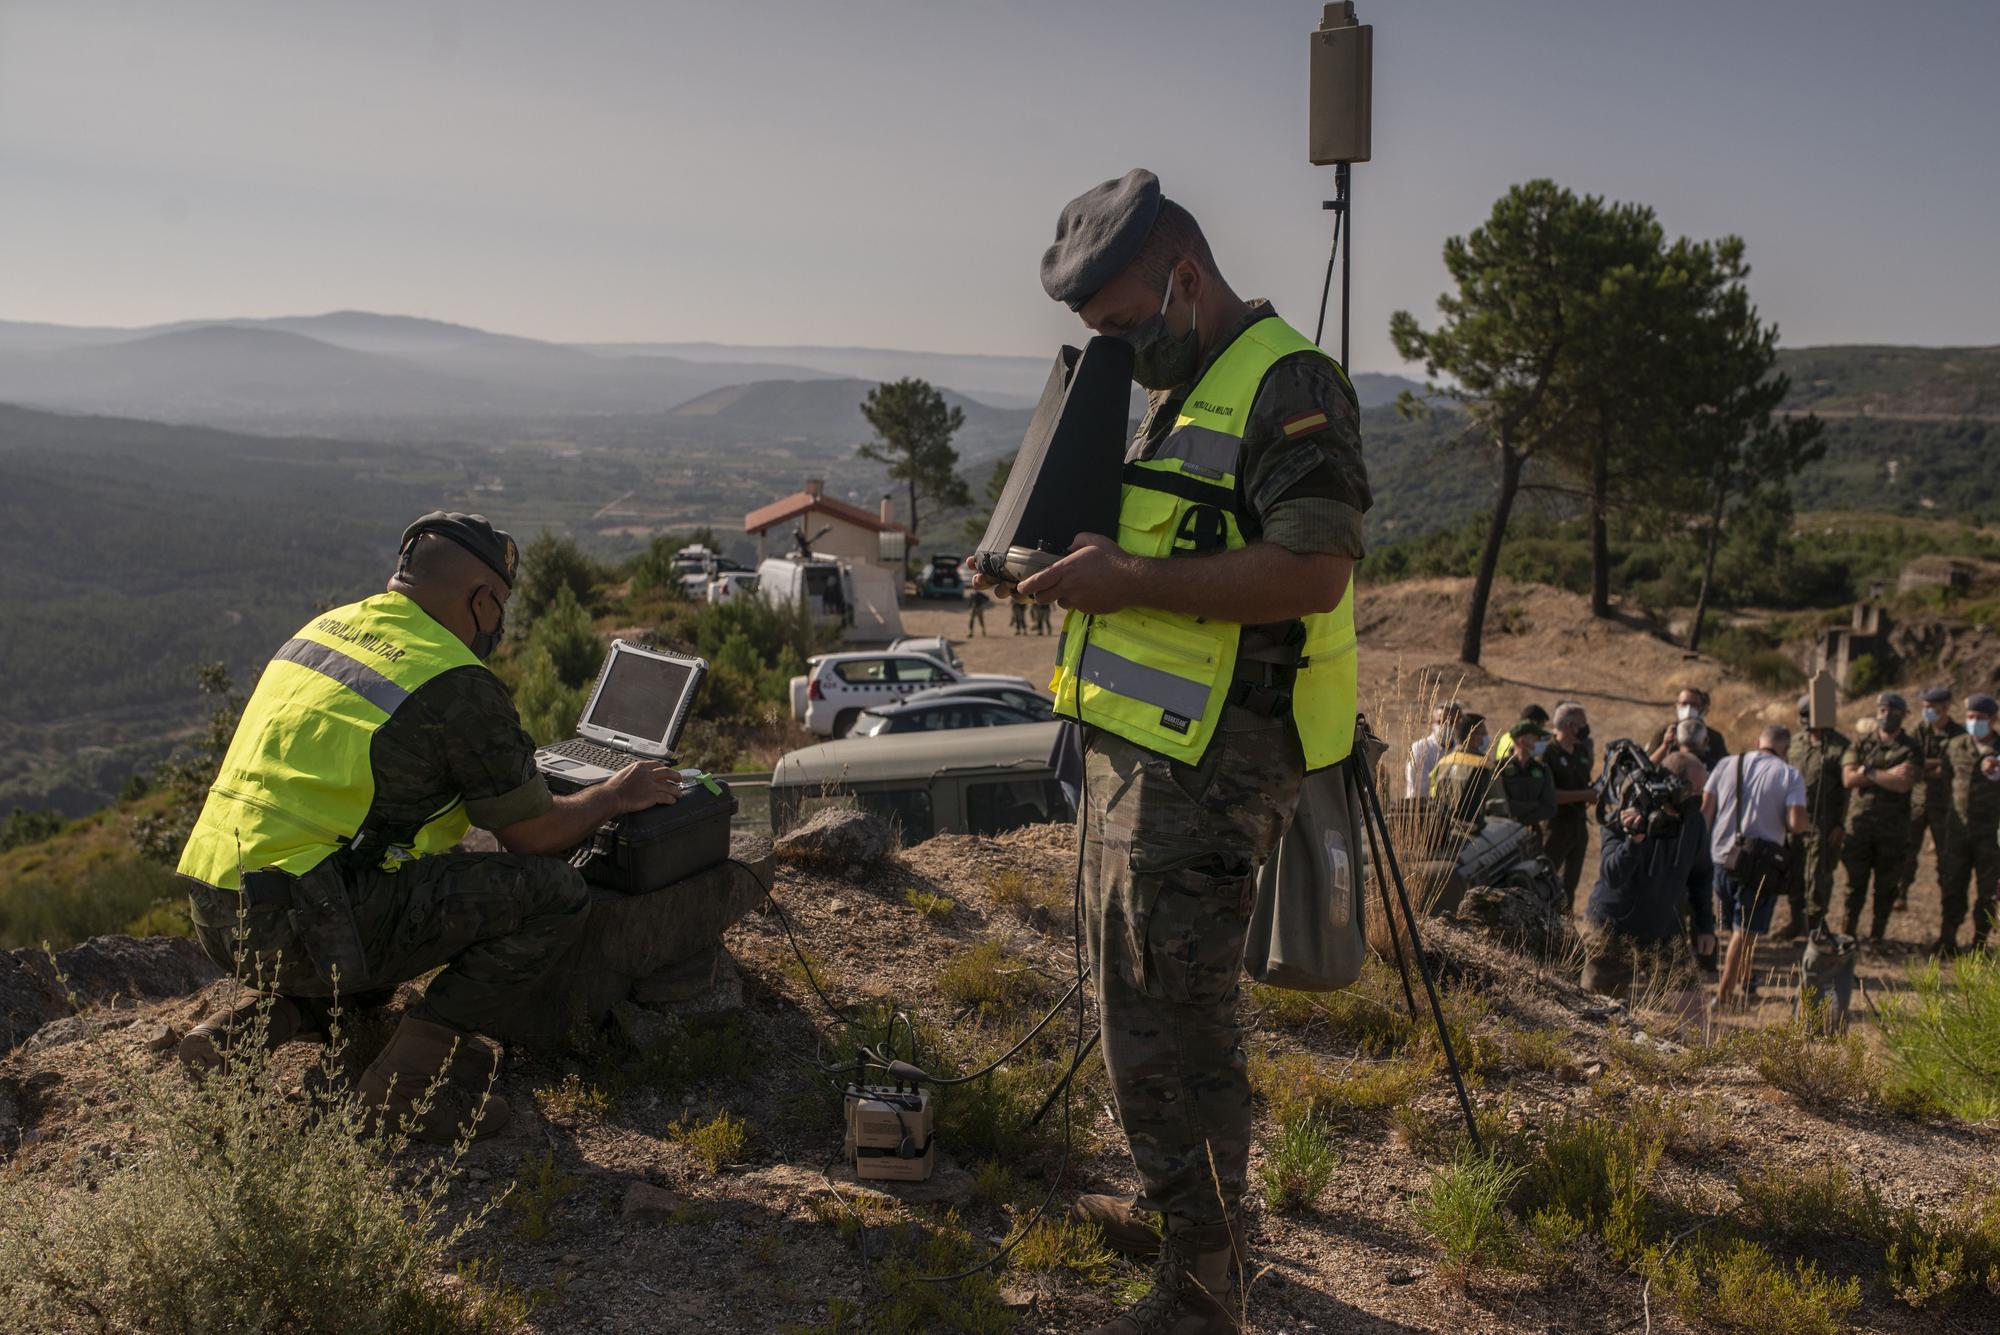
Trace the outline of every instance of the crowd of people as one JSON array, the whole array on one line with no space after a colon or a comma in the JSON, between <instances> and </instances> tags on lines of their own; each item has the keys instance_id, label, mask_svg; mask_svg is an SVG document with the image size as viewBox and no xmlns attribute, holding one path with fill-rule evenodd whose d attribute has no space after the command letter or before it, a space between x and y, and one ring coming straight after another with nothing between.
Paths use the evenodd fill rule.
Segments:
<instances>
[{"instance_id":1,"label":"crowd of people","mask_svg":"<svg viewBox=\"0 0 2000 1335\"><path fill-rule=\"evenodd\" d=\"M1626 742L1595 751L1586 708L1576 701L1527 705L1504 731L1455 701L1436 706L1430 731L1411 744L1405 772L1405 795L1441 814L1436 828L1466 837L1497 817L1518 822L1529 831L1560 885L1566 911L1575 914L1594 810L1600 829L1598 873L1582 911L1586 986L1611 995L1628 995L1637 975L1690 956L1716 979L1718 998L1728 1003L1755 994L1751 965L1756 939L1771 935L1779 902L1789 909L1778 939L1792 943L1817 935L1882 942L1893 915L1905 911L1927 835L1940 884L1940 920L1930 953L1945 959L1961 951L1960 933L1970 911L1972 950L2000 944L2000 738L1993 732L2000 705L1983 693L1965 699L1963 724L1952 717L1952 693L1942 686L1922 692L1918 722L1900 693L1878 695L1873 721L1852 740L1831 726L1814 727L1809 699L1799 700L1799 728L1767 725L1749 749L1735 750L1708 717L1710 697L1689 686L1677 694L1675 714L1642 751Z\"/></svg>"}]
</instances>

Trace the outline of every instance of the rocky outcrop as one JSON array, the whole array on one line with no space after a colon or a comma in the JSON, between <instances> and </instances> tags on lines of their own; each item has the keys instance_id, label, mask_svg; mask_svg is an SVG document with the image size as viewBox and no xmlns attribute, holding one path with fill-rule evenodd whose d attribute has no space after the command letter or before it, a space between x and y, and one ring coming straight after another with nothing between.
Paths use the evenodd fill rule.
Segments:
<instances>
[{"instance_id":1,"label":"rocky outcrop","mask_svg":"<svg viewBox=\"0 0 2000 1335\"><path fill-rule=\"evenodd\" d=\"M895 835L889 824L877 815L849 808L829 807L813 814L808 820L776 839L774 854L779 863L839 874L872 866L887 857L895 849Z\"/></svg>"},{"instance_id":2,"label":"rocky outcrop","mask_svg":"<svg viewBox=\"0 0 2000 1335\"><path fill-rule=\"evenodd\" d=\"M23 948L0 955L0 1053L11 1051L51 1022L73 1014L79 1006L176 997L195 992L222 976L196 943L185 938L101 936L56 953L53 960L42 950Z\"/></svg>"}]
</instances>

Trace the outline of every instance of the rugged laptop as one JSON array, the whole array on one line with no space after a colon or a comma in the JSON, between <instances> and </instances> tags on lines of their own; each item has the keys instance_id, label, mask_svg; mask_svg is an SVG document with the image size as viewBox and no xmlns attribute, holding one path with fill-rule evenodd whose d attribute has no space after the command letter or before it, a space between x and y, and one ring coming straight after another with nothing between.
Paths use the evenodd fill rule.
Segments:
<instances>
[{"instance_id":1,"label":"rugged laptop","mask_svg":"<svg viewBox=\"0 0 2000 1335\"><path fill-rule=\"evenodd\" d=\"M636 760L648 759L673 764L675 747L707 664L703 659L630 644L614 639L578 724L578 737L536 751L536 766L558 791L572 791L602 782Z\"/></svg>"}]
</instances>

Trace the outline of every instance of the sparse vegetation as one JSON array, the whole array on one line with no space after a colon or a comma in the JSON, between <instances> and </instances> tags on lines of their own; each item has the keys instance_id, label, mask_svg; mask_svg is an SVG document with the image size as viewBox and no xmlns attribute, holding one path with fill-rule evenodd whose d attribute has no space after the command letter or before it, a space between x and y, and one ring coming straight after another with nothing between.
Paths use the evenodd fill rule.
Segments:
<instances>
[{"instance_id":1,"label":"sparse vegetation","mask_svg":"<svg viewBox=\"0 0 2000 1335\"><path fill-rule=\"evenodd\" d=\"M1845 1329L1845 1318L1860 1302L1859 1279L1831 1280L1812 1260L1798 1259L1788 1266L1755 1243L1739 1238L1715 1244L1695 1240L1675 1250L1649 1253L1640 1263L1656 1294L1684 1316L1739 1335L1836 1335Z\"/></svg>"},{"instance_id":2,"label":"sparse vegetation","mask_svg":"<svg viewBox=\"0 0 2000 1335\"><path fill-rule=\"evenodd\" d=\"M997 942L986 941L959 952L940 970L937 982L939 995L953 1006L983 1014L1016 1010L1042 1001L1048 993L1047 981L1020 958L1013 955Z\"/></svg>"},{"instance_id":3,"label":"sparse vegetation","mask_svg":"<svg viewBox=\"0 0 2000 1335\"><path fill-rule=\"evenodd\" d=\"M697 1122L685 1116L668 1129L668 1138L683 1147L702 1168L711 1175L738 1159L748 1142L749 1128L745 1120L722 1111L705 1121Z\"/></svg>"},{"instance_id":4,"label":"sparse vegetation","mask_svg":"<svg viewBox=\"0 0 2000 1335\"><path fill-rule=\"evenodd\" d=\"M1267 1145L1259 1175L1268 1207L1279 1213L1310 1212L1340 1163L1340 1154L1329 1130L1310 1114L1281 1127L1278 1135Z\"/></svg>"},{"instance_id":5,"label":"sparse vegetation","mask_svg":"<svg viewBox=\"0 0 2000 1335\"><path fill-rule=\"evenodd\" d=\"M521 1298L494 1288L475 1267L449 1287L438 1278L454 1270L449 1257L486 1218L481 1208L454 1224L446 1216L446 1196L459 1176L462 1150L394 1170L403 1141L365 1137L359 1108L344 1096L320 1098L311 1109L293 1100L254 1040L224 1069L197 1083L111 1043L104 1045L107 1079L126 1131L117 1160L73 1175L73 1168L0 1174L0 1325L13 1330L79 1329L329 1332L362 1329L452 1332L511 1328L523 1315Z\"/></svg>"},{"instance_id":6,"label":"sparse vegetation","mask_svg":"<svg viewBox=\"0 0 2000 1335\"><path fill-rule=\"evenodd\" d=\"M1949 979L1935 964L1918 971L1912 978L1912 991L1885 1004L1880 1019L1880 1031L1888 1056L1888 1082L1893 1091L1944 1110L1963 1121L1978 1124L2000 1120L2000 965L1991 954L1973 952L1956 961Z\"/></svg>"},{"instance_id":7,"label":"sparse vegetation","mask_svg":"<svg viewBox=\"0 0 2000 1335\"><path fill-rule=\"evenodd\" d=\"M1524 1174L1522 1168L1465 1150L1449 1164L1434 1170L1425 1192L1416 1205L1415 1219L1442 1249L1446 1265L1462 1279L1480 1268L1504 1265L1515 1258L1519 1248L1504 1204Z\"/></svg>"},{"instance_id":8,"label":"sparse vegetation","mask_svg":"<svg viewBox=\"0 0 2000 1335\"><path fill-rule=\"evenodd\" d=\"M982 886L997 908L1037 927L1046 928L1067 917L1072 904L1072 886L1052 876L1035 874L1012 868L1004 868L988 874Z\"/></svg>"},{"instance_id":9,"label":"sparse vegetation","mask_svg":"<svg viewBox=\"0 0 2000 1335\"><path fill-rule=\"evenodd\" d=\"M949 896L938 892L913 888L905 891L905 902L926 918L942 919L950 916L956 906L955 901Z\"/></svg>"},{"instance_id":10,"label":"sparse vegetation","mask_svg":"<svg viewBox=\"0 0 2000 1335\"><path fill-rule=\"evenodd\" d=\"M1088 1283L1101 1283L1109 1278L1117 1258L1105 1245L1103 1235L1096 1225L1063 1218L1041 1220L1024 1236L1010 1258L1013 1268L1026 1272L1065 1272Z\"/></svg>"},{"instance_id":11,"label":"sparse vegetation","mask_svg":"<svg viewBox=\"0 0 2000 1335\"><path fill-rule=\"evenodd\" d=\"M582 1183L582 1179L558 1168L553 1149L523 1157L514 1183L506 1198L507 1206L516 1216L515 1231L518 1237L531 1241L541 1241L554 1229L553 1213Z\"/></svg>"}]
</instances>

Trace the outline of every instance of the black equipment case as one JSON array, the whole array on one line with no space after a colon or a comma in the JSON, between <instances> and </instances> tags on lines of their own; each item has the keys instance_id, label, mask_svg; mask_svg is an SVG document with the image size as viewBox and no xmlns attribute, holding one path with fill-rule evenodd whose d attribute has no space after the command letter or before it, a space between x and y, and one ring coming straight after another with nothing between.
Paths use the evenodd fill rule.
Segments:
<instances>
[{"instance_id":1,"label":"black equipment case","mask_svg":"<svg viewBox=\"0 0 2000 1335\"><path fill-rule=\"evenodd\" d=\"M729 857L731 821L738 809L738 801L725 784L713 779L690 786L676 801L608 820L572 859L589 883L629 895L653 891L725 861Z\"/></svg>"}]
</instances>

